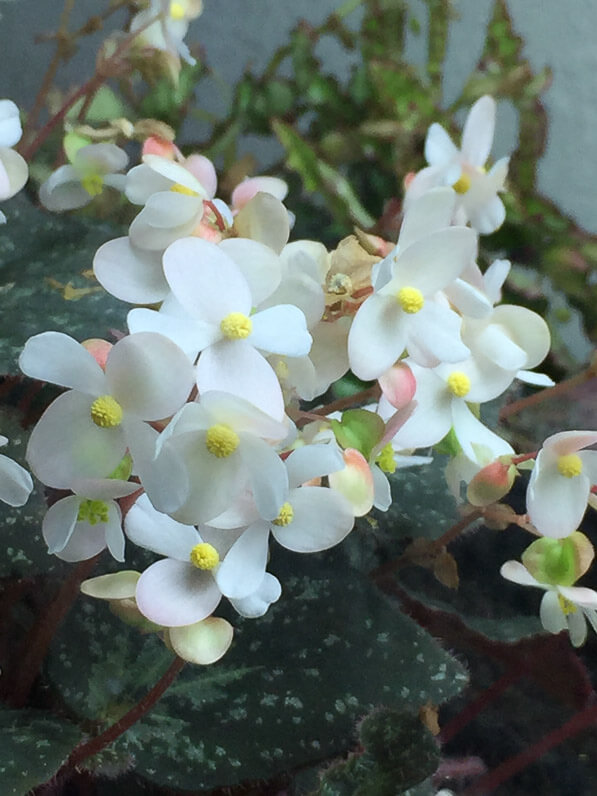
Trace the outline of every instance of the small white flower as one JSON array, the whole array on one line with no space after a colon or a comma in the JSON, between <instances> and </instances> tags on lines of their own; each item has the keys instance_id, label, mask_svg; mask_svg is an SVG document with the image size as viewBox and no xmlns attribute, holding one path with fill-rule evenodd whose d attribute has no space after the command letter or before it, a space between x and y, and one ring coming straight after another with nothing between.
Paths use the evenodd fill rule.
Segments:
<instances>
[{"instance_id":1,"label":"small white flower","mask_svg":"<svg viewBox=\"0 0 597 796\"><path fill-rule=\"evenodd\" d=\"M26 503L33 488L33 483L30 474L20 465L8 456L0 455L0 501L14 507L21 506ZM0 448L8 443L8 439L4 436L0 435Z\"/></svg>"}]
</instances>

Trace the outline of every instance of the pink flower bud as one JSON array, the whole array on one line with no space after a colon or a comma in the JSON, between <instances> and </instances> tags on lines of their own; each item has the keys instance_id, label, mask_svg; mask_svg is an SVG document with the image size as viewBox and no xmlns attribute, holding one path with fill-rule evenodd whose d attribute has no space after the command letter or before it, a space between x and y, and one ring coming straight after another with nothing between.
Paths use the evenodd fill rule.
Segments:
<instances>
[{"instance_id":1,"label":"pink flower bud","mask_svg":"<svg viewBox=\"0 0 597 796\"><path fill-rule=\"evenodd\" d=\"M83 347L91 354L103 370L105 370L106 362L109 354L114 345L100 338L92 338L82 342Z\"/></svg>"},{"instance_id":2,"label":"pink flower bud","mask_svg":"<svg viewBox=\"0 0 597 796\"><path fill-rule=\"evenodd\" d=\"M378 378L380 386L385 397L391 405L398 409L405 407L412 400L416 390L416 380L410 368L404 362L398 362Z\"/></svg>"},{"instance_id":3,"label":"pink flower bud","mask_svg":"<svg viewBox=\"0 0 597 796\"><path fill-rule=\"evenodd\" d=\"M516 467L509 462L505 463L498 460L486 466L476 474L469 484L467 490L467 498L473 506L487 506L499 500L510 491L516 476Z\"/></svg>"}]
</instances>

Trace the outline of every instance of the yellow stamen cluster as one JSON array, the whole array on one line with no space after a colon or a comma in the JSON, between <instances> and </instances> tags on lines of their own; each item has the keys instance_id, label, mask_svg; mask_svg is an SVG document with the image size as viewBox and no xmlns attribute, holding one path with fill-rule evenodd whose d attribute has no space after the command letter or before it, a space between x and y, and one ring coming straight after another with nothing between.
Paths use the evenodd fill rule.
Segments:
<instances>
[{"instance_id":1,"label":"yellow stamen cluster","mask_svg":"<svg viewBox=\"0 0 597 796\"><path fill-rule=\"evenodd\" d=\"M564 597L560 594L558 594L558 601L561 609L565 616L576 613L577 607L574 603Z\"/></svg>"},{"instance_id":2,"label":"yellow stamen cluster","mask_svg":"<svg viewBox=\"0 0 597 796\"><path fill-rule=\"evenodd\" d=\"M451 186L456 192L460 194L464 194L470 189L471 185L471 179L469 175L463 172L459 179Z\"/></svg>"},{"instance_id":3,"label":"yellow stamen cluster","mask_svg":"<svg viewBox=\"0 0 597 796\"><path fill-rule=\"evenodd\" d=\"M402 287L397 294L397 300L403 310L407 313L414 314L420 311L424 304L424 297L419 289L412 287Z\"/></svg>"},{"instance_id":4,"label":"yellow stamen cluster","mask_svg":"<svg viewBox=\"0 0 597 796\"><path fill-rule=\"evenodd\" d=\"M103 190L103 179L101 175L97 174L88 174L81 179L82 188L92 197L94 197L101 194Z\"/></svg>"},{"instance_id":5,"label":"yellow stamen cluster","mask_svg":"<svg viewBox=\"0 0 597 796\"><path fill-rule=\"evenodd\" d=\"M394 473L396 469L396 462L394 456L394 452L391 443L387 443L382 449L379 454L376 461L383 472L390 473Z\"/></svg>"},{"instance_id":6,"label":"yellow stamen cluster","mask_svg":"<svg viewBox=\"0 0 597 796\"><path fill-rule=\"evenodd\" d=\"M469 377L464 373L460 371L454 371L447 377L447 386L454 396L459 397L463 397L467 395L470 390L471 385Z\"/></svg>"},{"instance_id":7,"label":"yellow stamen cluster","mask_svg":"<svg viewBox=\"0 0 597 796\"><path fill-rule=\"evenodd\" d=\"M113 428L119 426L122 420L123 414L122 408L118 402L110 395L105 395L97 398L92 404L90 410L91 420L98 426L102 428Z\"/></svg>"},{"instance_id":8,"label":"yellow stamen cluster","mask_svg":"<svg viewBox=\"0 0 597 796\"><path fill-rule=\"evenodd\" d=\"M252 330L252 323L251 319L242 313L238 312L232 312L222 319L220 326L222 334L227 338L232 340L245 339L249 336Z\"/></svg>"},{"instance_id":9,"label":"yellow stamen cluster","mask_svg":"<svg viewBox=\"0 0 597 796\"><path fill-rule=\"evenodd\" d=\"M192 548L189 558L192 565L202 570L211 570L216 567L220 560L217 550L210 543L199 543Z\"/></svg>"},{"instance_id":10,"label":"yellow stamen cluster","mask_svg":"<svg viewBox=\"0 0 597 796\"><path fill-rule=\"evenodd\" d=\"M557 465L558 470L561 475L570 478L576 477L582 473L583 467L582 461L577 454L569 454L567 455L563 455L558 458Z\"/></svg>"},{"instance_id":11,"label":"yellow stamen cluster","mask_svg":"<svg viewBox=\"0 0 597 796\"><path fill-rule=\"evenodd\" d=\"M179 2L171 2L170 5L169 13L172 20L177 21L183 20L185 17L185 12L183 4Z\"/></svg>"},{"instance_id":12,"label":"yellow stamen cluster","mask_svg":"<svg viewBox=\"0 0 597 796\"><path fill-rule=\"evenodd\" d=\"M99 500L84 500L80 505L77 517L77 522L86 522L93 526L99 523L107 523L109 516L109 508L106 502Z\"/></svg>"},{"instance_id":13,"label":"yellow stamen cluster","mask_svg":"<svg viewBox=\"0 0 597 796\"><path fill-rule=\"evenodd\" d=\"M170 187L170 191L173 192L178 193L189 196L198 196L198 193L192 189L179 183L175 183Z\"/></svg>"},{"instance_id":14,"label":"yellow stamen cluster","mask_svg":"<svg viewBox=\"0 0 597 796\"><path fill-rule=\"evenodd\" d=\"M239 436L229 426L222 424L215 424L208 429L206 439L206 445L207 449L210 453L218 458L224 458L229 456L235 451L239 444Z\"/></svg>"},{"instance_id":15,"label":"yellow stamen cluster","mask_svg":"<svg viewBox=\"0 0 597 796\"><path fill-rule=\"evenodd\" d=\"M273 524L278 526L285 527L289 525L293 521L294 517L294 512L292 507L289 502L285 502L282 506L276 519L273 520Z\"/></svg>"}]
</instances>

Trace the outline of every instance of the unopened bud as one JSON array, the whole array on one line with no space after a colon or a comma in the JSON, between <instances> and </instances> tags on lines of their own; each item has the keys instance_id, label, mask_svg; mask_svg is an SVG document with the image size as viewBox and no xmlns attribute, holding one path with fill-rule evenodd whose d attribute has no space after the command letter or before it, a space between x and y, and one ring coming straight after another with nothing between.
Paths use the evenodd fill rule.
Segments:
<instances>
[{"instance_id":1,"label":"unopened bud","mask_svg":"<svg viewBox=\"0 0 597 796\"><path fill-rule=\"evenodd\" d=\"M469 484L467 490L467 499L474 506L487 506L499 500L511 490L516 474L516 467L510 463L505 463L498 460L486 466L476 474Z\"/></svg>"},{"instance_id":2,"label":"unopened bud","mask_svg":"<svg viewBox=\"0 0 597 796\"><path fill-rule=\"evenodd\" d=\"M82 342L82 346L91 354L103 370L105 370L107 359L110 352L113 347L113 344L102 339L96 338L92 338Z\"/></svg>"}]
</instances>

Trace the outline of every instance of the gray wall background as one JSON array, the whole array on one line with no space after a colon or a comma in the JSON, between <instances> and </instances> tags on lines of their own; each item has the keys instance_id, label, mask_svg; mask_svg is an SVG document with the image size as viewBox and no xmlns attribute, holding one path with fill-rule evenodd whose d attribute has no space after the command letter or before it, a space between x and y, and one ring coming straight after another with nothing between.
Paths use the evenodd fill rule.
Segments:
<instances>
[{"instance_id":1,"label":"gray wall background","mask_svg":"<svg viewBox=\"0 0 597 796\"><path fill-rule=\"evenodd\" d=\"M525 39L525 54L536 71L546 65L552 69L554 81L544 97L550 123L548 145L539 170L539 189L588 230L597 233L597 203L595 198L597 179L597 50L593 33L597 28L597 2L593 0L507 0L516 30ZM211 112L222 112L227 106L231 87L247 66L258 72L301 17L317 25L340 4L340 0L204 0L205 11L192 25L187 41L200 43L219 78L203 89L198 99L202 107ZM31 103L53 48L48 44L33 44L36 34L56 28L62 4L59 0L0 0L0 55L0 97L9 97L25 107ZM451 29L445 75L444 93L446 102L455 97L480 55L493 0L452 0L457 17ZM506 154L517 145L516 114L505 104L499 110L494 158ZM94 38L74 57L60 79L65 86L85 79L90 73L100 36ZM351 67L340 49L327 43L320 49L326 68L342 77ZM72 25L82 24L89 15L105 9L107 0L77 0ZM247 140L243 148L254 152L263 165L276 157L277 151L262 141ZM410 38L407 51L414 64L421 63L424 51L424 36ZM421 0L408 0L413 12L425 26L426 10ZM115 16L105 30L116 28L119 17ZM358 10L353 19L358 24Z\"/></svg>"}]
</instances>

